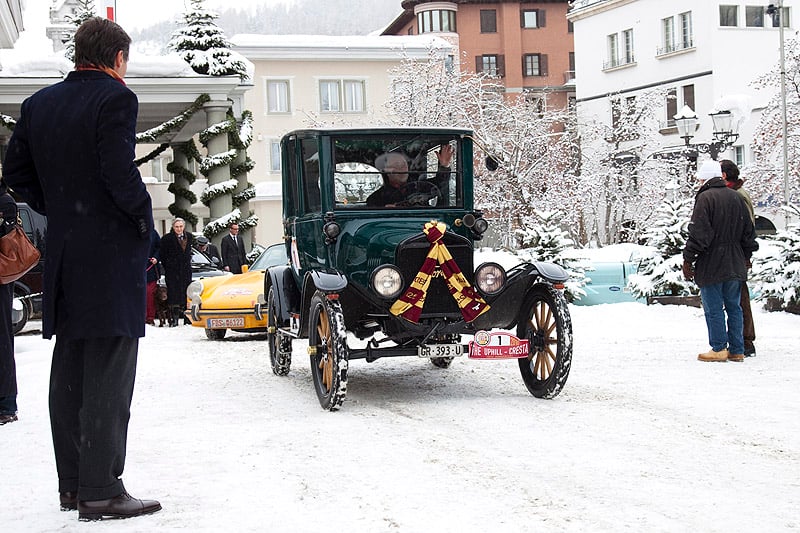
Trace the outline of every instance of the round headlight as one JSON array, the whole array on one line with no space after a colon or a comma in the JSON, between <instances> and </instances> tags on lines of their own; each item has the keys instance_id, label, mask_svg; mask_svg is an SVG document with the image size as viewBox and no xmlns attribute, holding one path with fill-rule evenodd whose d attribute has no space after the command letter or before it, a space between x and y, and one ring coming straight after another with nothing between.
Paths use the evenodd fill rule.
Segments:
<instances>
[{"instance_id":1,"label":"round headlight","mask_svg":"<svg viewBox=\"0 0 800 533\"><path fill-rule=\"evenodd\" d=\"M341 231L341 228L338 223L332 221L327 223L323 227L323 232L329 240L335 240L339 235Z\"/></svg>"},{"instance_id":2,"label":"round headlight","mask_svg":"<svg viewBox=\"0 0 800 533\"><path fill-rule=\"evenodd\" d=\"M485 294L491 295L500 292L506 284L506 273L502 266L496 263L484 263L478 267L475 273L475 282L479 289Z\"/></svg>"},{"instance_id":3,"label":"round headlight","mask_svg":"<svg viewBox=\"0 0 800 533\"><path fill-rule=\"evenodd\" d=\"M399 270L394 265L384 265L379 267L372 273L371 284L373 288L381 297L389 299L395 298L403 291L403 279Z\"/></svg>"},{"instance_id":4,"label":"round headlight","mask_svg":"<svg viewBox=\"0 0 800 533\"><path fill-rule=\"evenodd\" d=\"M485 219L481 217L476 219L474 225L473 230L477 233L482 235L484 233L488 230L488 223Z\"/></svg>"},{"instance_id":5,"label":"round headlight","mask_svg":"<svg viewBox=\"0 0 800 533\"><path fill-rule=\"evenodd\" d=\"M186 292L187 298L191 300L198 298L203 291L203 285L201 281L192 281L188 286Z\"/></svg>"}]
</instances>

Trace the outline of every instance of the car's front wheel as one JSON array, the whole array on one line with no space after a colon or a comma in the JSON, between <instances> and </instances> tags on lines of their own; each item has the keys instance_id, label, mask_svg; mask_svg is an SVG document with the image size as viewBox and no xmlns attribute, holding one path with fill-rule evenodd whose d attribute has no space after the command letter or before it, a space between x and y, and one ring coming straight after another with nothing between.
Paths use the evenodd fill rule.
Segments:
<instances>
[{"instance_id":1,"label":"car's front wheel","mask_svg":"<svg viewBox=\"0 0 800 533\"><path fill-rule=\"evenodd\" d=\"M519 366L523 380L531 395L540 398L552 398L558 395L565 384L570 370L572 354L572 327L566 299L562 293L550 285L537 284L532 289L525 309L521 310L522 316L517 328L517 337L529 340L529 357L519 359Z\"/></svg>"},{"instance_id":2,"label":"car's front wheel","mask_svg":"<svg viewBox=\"0 0 800 533\"><path fill-rule=\"evenodd\" d=\"M270 287L267 298L268 320L268 331L267 336L271 367L274 374L280 376L284 376L288 374L291 366L292 346L292 338L280 332L277 326L278 311L274 291L274 287Z\"/></svg>"},{"instance_id":3,"label":"car's front wheel","mask_svg":"<svg viewBox=\"0 0 800 533\"><path fill-rule=\"evenodd\" d=\"M319 401L324 410L335 411L343 402L346 395L348 360L349 355L343 314L340 303L318 290L311 299L309 329L309 351L312 376Z\"/></svg>"},{"instance_id":4,"label":"car's front wheel","mask_svg":"<svg viewBox=\"0 0 800 533\"><path fill-rule=\"evenodd\" d=\"M21 331L25 326L31 315L31 304L29 299L23 297L27 295L15 285L13 295L15 299L14 305L18 308L19 312L18 317L20 318L15 322L13 322L12 327L13 335L15 335Z\"/></svg>"},{"instance_id":5,"label":"car's front wheel","mask_svg":"<svg viewBox=\"0 0 800 533\"><path fill-rule=\"evenodd\" d=\"M209 340L222 340L225 336L227 332L227 329L211 329L205 328L205 334Z\"/></svg>"}]
</instances>

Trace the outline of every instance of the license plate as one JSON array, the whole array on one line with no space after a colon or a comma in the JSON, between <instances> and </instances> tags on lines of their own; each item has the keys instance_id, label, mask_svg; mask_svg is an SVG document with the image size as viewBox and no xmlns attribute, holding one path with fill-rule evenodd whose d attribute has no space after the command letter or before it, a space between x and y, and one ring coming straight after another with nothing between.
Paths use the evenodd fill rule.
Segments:
<instances>
[{"instance_id":1,"label":"license plate","mask_svg":"<svg viewBox=\"0 0 800 533\"><path fill-rule=\"evenodd\" d=\"M424 358L451 357L457 357L463 355L464 351L461 344L438 344L434 345L430 345L418 346L418 356Z\"/></svg>"},{"instance_id":2,"label":"license plate","mask_svg":"<svg viewBox=\"0 0 800 533\"><path fill-rule=\"evenodd\" d=\"M510 359L528 357L529 353L529 341L526 339L520 339L510 333L504 332L498 332L492 333L485 331L478 331L475 336L475 340L469 342L469 353L468 357L472 359Z\"/></svg>"},{"instance_id":3,"label":"license plate","mask_svg":"<svg viewBox=\"0 0 800 533\"><path fill-rule=\"evenodd\" d=\"M209 329L218 328L227 328L244 327L244 317L232 317L230 318L211 318L207 319L207 326Z\"/></svg>"}]
</instances>

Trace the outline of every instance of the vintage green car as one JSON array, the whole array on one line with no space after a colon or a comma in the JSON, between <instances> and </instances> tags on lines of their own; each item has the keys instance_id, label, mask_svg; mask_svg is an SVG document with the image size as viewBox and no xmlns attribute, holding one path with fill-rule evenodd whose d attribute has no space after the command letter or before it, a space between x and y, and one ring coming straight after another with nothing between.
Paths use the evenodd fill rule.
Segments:
<instances>
[{"instance_id":1,"label":"vintage green car","mask_svg":"<svg viewBox=\"0 0 800 533\"><path fill-rule=\"evenodd\" d=\"M281 377L290 371L293 339L307 339L313 380L321 406L335 411L346 397L348 361L361 358L370 363L385 357L408 356L429 358L434 365L445 368L459 355L479 359L518 359L523 381L533 396L552 399L562 390L569 372L572 353L572 325L562 288L568 274L559 266L545 262L523 263L507 271L494 262L473 268L474 243L482 238L489 225L473 204L473 136L469 130L433 128L374 128L366 129L309 129L290 132L281 140L284 237L290 265L271 267L264 278L269 320L267 333L272 371Z\"/></svg>"}]
</instances>

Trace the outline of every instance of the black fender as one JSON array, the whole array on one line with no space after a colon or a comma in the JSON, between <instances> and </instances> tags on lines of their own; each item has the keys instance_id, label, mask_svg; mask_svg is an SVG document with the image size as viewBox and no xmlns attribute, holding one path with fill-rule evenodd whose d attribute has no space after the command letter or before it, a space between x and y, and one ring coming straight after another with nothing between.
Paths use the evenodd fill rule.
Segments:
<instances>
[{"instance_id":1,"label":"black fender","mask_svg":"<svg viewBox=\"0 0 800 533\"><path fill-rule=\"evenodd\" d=\"M280 325L284 325L288 323L291 312L299 312L301 296L290 266L276 266L268 269L265 278L264 294L266 299L270 287L274 287L274 293L278 314L276 323Z\"/></svg>"},{"instance_id":2,"label":"black fender","mask_svg":"<svg viewBox=\"0 0 800 533\"><path fill-rule=\"evenodd\" d=\"M338 271L332 270L308 271L303 281L302 297L300 309L300 329L302 337L307 337L308 321L308 317L311 299L316 291L318 290L326 294L337 294L343 291L347 286L348 282L346 277Z\"/></svg>"},{"instance_id":3,"label":"black fender","mask_svg":"<svg viewBox=\"0 0 800 533\"><path fill-rule=\"evenodd\" d=\"M565 269L555 263L539 261L535 261L531 263L541 276L548 281L554 284L564 283L569 279L569 275Z\"/></svg>"},{"instance_id":4,"label":"black fender","mask_svg":"<svg viewBox=\"0 0 800 533\"><path fill-rule=\"evenodd\" d=\"M553 263L539 261L522 263L514 267L507 272L507 280L503 290L496 294L484 296L491 309L479 317L471 323L477 329L490 329L494 328L511 329L519 322L521 312L528 305L532 288L537 284L542 283L553 285L563 284L569 277L568 273L561 267Z\"/></svg>"}]
</instances>

